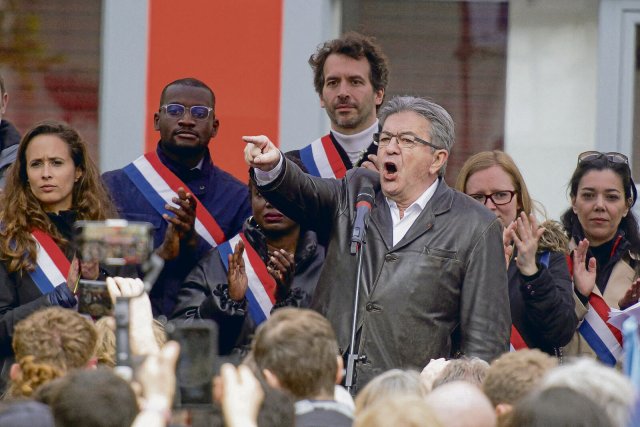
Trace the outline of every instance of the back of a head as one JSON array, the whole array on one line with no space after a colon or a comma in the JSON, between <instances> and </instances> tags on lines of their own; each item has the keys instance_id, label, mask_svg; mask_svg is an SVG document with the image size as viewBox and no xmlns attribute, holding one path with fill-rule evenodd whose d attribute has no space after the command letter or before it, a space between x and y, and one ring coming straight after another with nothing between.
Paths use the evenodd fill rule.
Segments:
<instances>
[{"instance_id":1,"label":"back of a head","mask_svg":"<svg viewBox=\"0 0 640 427\"><path fill-rule=\"evenodd\" d=\"M439 427L449 425L440 422L431 408L425 403L424 399L417 396L401 395L403 396L388 396L376 402L377 403L366 408L356 416L353 427L384 427L391 426L414 427Z\"/></svg>"},{"instance_id":2,"label":"back of a head","mask_svg":"<svg viewBox=\"0 0 640 427\"><path fill-rule=\"evenodd\" d=\"M449 427L494 427L496 424L496 416L493 408L489 400L482 392L479 388L469 383L460 381L445 384L435 389L425 397L427 403L441 423Z\"/></svg>"},{"instance_id":3,"label":"back of a head","mask_svg":"<svg viewBox=\"0 0 640 427\"><path fill-rule=\"evenodd\" d=\"M603 409L615 426L626 427L630 417L630 411L635 399L636 394L632 385L628 378L616 370L589 358L581 358L571 363L560 366L550 371L541 383L541 388L568 387L591 399Z\"/></svg>"},{"instance_id":4,"label":"back of a head","mask_svg":"<svg viewBox=\"0 0 640 427\"><path fill-rule=\"evenodd\" d=\"M295 399L312 399L320 395L333 395L337 369L338 346L334 332L329 321L316 312L306 309L284 308L278 310L265 322L259 327L253 342L252 353L255 363L260 371L267 369L276 376L282 387L291 393Z\"/></svg>"},{"instance_id":5,"label":"back of a head","mask_svg":"<svg viewBox=\"0 0 640 427\"><path fill-rule=\"evenodd\" d=\"M509 427L613 427L614 425L600 406L584 395L567 387L553 387L531 393L523 398L514 408L510 415L505 419L504 426Z\"/></svg>"},{"instance_id":6,"label":"back of a head","mask_svg":"<svg viewBox=\"0 0 640 427\"><path fill-rule=\"evenodd\" d=\"M101 368L94 370L85 370L73 372L59 382L53 391L50 404L55 418L56 426L110 427L130 426L138 412L136 397L128 383L107 368Z\"/></svg>"},{"instance_id":7,"label":"back of a head","mask_svg":"<svg viewBox=\"0 0 640 427\"><path fill-rule=\"evenodd\" d=\"M547 372L557 366L558 360L536 349L526 349L515 352L504 353L492 363L487 371L482 388L494 407L500 404L514 404L538 385Z\"/></svg>"},{"instance_id":8,"label":"back of a head","mask_svg":"<svg viewBox=\"0 0 640 427\"><path fill-rule=\"evenodd\" d=\"M455 381L465 381L481 388L487 371L490 365L485 361L475 357L471 358L463 358L450 360L449 362L437 378L433 381L432 390L447 383Z\"/></svg>"},{"instance_id":9,"label":"back of a head","mask_svg":"<svg viewBox=\"0 0 640 427\"><path fill-rule=\"evenodd\" d=\"M409 395L419 397L424 397L427 393L426 387L423 384L418 373L414 371L405 371L398 369L392 369L372 379L358 394L355 401L356 407L356 415L368 407L389 396Z\"/></svg>"},{"instance_id":10,"label":"back of a head","mask_svg":"<svg viewBox=\"0 0 640 427\"><path fill-rule=\"evenodd\" d=\"M16 360L20 367L21 372L18 378L12 381L10 392L10 396L30 396L37 387L55 378L62 376L69 370L86 367L95 351L97 336L94 326L90 321L74 311L58 307L50 307L36 312L19 322L15 328L13 340L13 347Z\"/></svg>"}]
</instances>

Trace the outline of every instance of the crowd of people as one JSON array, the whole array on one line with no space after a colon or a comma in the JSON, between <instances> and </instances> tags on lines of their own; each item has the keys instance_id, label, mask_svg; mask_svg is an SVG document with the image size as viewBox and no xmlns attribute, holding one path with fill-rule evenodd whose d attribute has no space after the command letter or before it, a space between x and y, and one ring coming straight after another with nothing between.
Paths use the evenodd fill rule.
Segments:
<instances>
[{"instance_id":1,"label":"crowd of people","mask_svg":"<svg viewBox=\"0 0 640 427\"><path fill-rule=\"evenodd\" d=\"M632 208L638 196L626 155L588 151L580 154L568 186L571 205L558 221L546 218L544 207L534 201L513 158L499 150L477 153L466 160L452 188L443 177L455 141L454 120L442 106L417 96L396 96L384 102L389 76L387 58L372 38L353 32L319 45L310 59L316 93L332 124L329 133L298 150L283 154L266 135L244 137L249 179L248 186L216 166L207 147L219 128L214 91L199 79L183 78L166 84L153 120L160 137L156 150L139 157L123 168L100 175L76 129L57 121L40 122L16 139L17 131L3 116L9 97L0 75L0 263L0 387L5 397L0 406L0 425L158 426L162 425L293 426L631 426L638 396L630 381L619 372L625 352L620 331L608 323L609 310L632 307L640 298L640 232ZM151 223L154 257L164 260L158 277L146 286L143 268L121 268L84 258L74 240L74 223L114 218ZM215 380L208 365L185 377L182 361L197 360L193 343L180 347L166 332L205 326L214 331L199 347L226 361ZM83 283L104 287L111 305L128 300L128 322L117 316L93 317L77 313ZM204 400L192 405L187 377L205 383ZM354 223L368 224L364 244L353 241ZM131 363L123 364L121 329L125 329Z\"/></svg>"}]
</instances>

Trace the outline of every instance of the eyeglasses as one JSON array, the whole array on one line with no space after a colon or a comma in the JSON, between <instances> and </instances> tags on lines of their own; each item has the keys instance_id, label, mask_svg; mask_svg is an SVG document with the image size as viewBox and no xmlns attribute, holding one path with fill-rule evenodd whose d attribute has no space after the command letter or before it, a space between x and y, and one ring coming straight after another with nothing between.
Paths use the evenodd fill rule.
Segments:
<instances>
[{"instance_id":1,"label":"eyeglasses","mask_svg":"<svg viewBox=\"0 0 640 427\"><path fill-rule=\"evenodd\" d=\"M616 164L629 164L628 159L626 155L616 152L609 152L588 151L581 153L578 157L578 164L586 162L591 162L602 158L606 158L610 162Z\"/></svg>"},{"instance_id":2,"label":"eyeglasses","mask_svg":"<svg viewBox=\"0 0 640 427\"><path fill-rule=\"evenodd\" d=\"M505 190L492 193L487 195L483 194L469 194L473 199L485 205L489 198L496 206L505 205L511 202L516 192L512 191Z\"/></svg>"},{"instance_id":3,"label":"eyeglasses","mask_svg":"<svg viewBox=\"0 0 640 427\"><path fill-rule=\"evenodd\" d=\"M442 149L439 147L410 133L403 133L393 134L386 132L382 132L380 133L374 133L373 138L375 144L381 147L384 147L390 145L392 139L395 138L398 144L401 148L405 148L410 149L414 148L418 143L429 146L435 149Z\"/></svg>"},{"instance_id":4,"label":"eyeglasses","mask_svg":"<svg viewBox=\"0 0 640 427\"><path fill-rule=\"evenodd\" d=\"M172 104L166 104L161 106L160 109L164 109L167 115L173 118L179 119L183 117L187 108L181 104L174 103ZM201 106L195 105L197 106L191 106L189 109L190 116L195 120L206 120L209 116L209 114L213 111L213 107Z\"/></svg>"}]
</instances>

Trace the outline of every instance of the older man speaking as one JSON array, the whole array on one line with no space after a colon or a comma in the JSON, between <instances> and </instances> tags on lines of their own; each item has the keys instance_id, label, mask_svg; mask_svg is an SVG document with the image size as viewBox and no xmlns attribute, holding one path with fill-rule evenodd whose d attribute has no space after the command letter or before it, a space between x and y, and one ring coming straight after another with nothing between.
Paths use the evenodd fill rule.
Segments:
<instances>
[{"instance_id":1,"label":"older man speaking","mask_svg":"<svg viewBox=\"0 0 640 427\"><path fill-rule=\"evenodd\" d=\"M377 162L378 173L362 168L353 169L341 180L316 178L307 175L285 158L266 136L245 137L245 159L253 169L253 177L263 195L288 216L317 232L329 241L326 260L311 306L330 320L336 332L341 351L346 352L349 346L357 267L356 258L350 255L351 232L355 216L355 202L360 189L373 187L375 195L363 258L359 305L356 351L362 358L356 369L358 389L376 375L391 368L421 368L432 358L466 356L476 356L488 361L508 350L511 325L501 227L495 215L466 196L448 187L442 176L454 139L453 119L441 106L417 97L394 97L380 111L381 132L373 138L378 143Z\"/></svg>"}]
</instances>

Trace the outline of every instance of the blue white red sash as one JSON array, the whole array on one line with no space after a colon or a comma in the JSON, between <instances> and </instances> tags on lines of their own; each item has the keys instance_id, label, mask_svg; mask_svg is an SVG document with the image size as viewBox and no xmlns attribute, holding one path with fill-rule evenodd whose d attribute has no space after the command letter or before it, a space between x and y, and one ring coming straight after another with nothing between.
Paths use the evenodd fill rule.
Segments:
<instances>
[{"instance_id":1,"label":"blue white red sash","mask_svg":"<svg viewBox=\"0 0 640 427\"><path fill-rule=\"evenodd\" d=\"M328 134L316 140L309 145L300 150L300 157L302 162L310 175L326 178L330 178L341 179L347 173L347 168L344 163L332 140L331 135Z\"/></svg>"},{"instance_id":2,"label":"blue white red sash","mask_svg":"<svg viewBox=\"0 0 640 427\"><path fill-rule=\"evenodd\" d=\"M244 249L243 258L245 266L245 271L248 278L248 287L246 295L249 311L251 316L257 325L265 321L270 315L271 310L275 301L275 296L276 284L274 279L269 273L265 264L253 247L252 247L242 232L234 237L218 246L219 253L226 270L228 271L228 256L233 253L234 248L237 242L242 238L244 245Z\"/></svg>"},{"instance_id":3,"label":"blue white red sash","mask_svg":"<svg viewBox=\"0 0 640 427\"><path fill-rule=\"evenodd\" d=\"M173 214L165 209L165 204L174 205L172 198L177 196L178 187L183 187L185 191L189 191L187 186L163 164L156 152L145 154L126 166L123 170L145 198L161 216L166 213L170 215ZM225 241L224 233L216 221L203 204L192 194L197 201L195 227L196 231L212 248Z\"/></svg>"},{"instance_id":4,"label":"blue white red sash","mask_svg":"<svg viewBox=\"0 0 640 427\"><path fill-rule=\"evenodd\" d=\"M70 267L69 261L50 235L40 230L35 230L31 233L37 244L37 257L35 270L29 272L33 281L43 294L51 292L54 288L63 283L66 283Z\"/></svg>"},{"instance_id":5,"label":"blue white red sash","mask_svg":"<svg viewBox=\"0 0 640 427\"><path fill-rule=\"evenodd\" d=\"M578 329L578 333L584 338L587 343L596 354L599 360L604 363L611 366L615 366L617 361L621 361L624 355L622 335L620 330L608 323L610 308L602 296L592 292L589 297L589 304L588 311ZM570 253L566 258L571 277L573 277L573 260ZM621 239L619 236L612 248L611 255L613 255Z\"/></svg>"},{"instance_id":6,"label":"blue white red sash","mask_svg":"<svg viewBox=\"0 0 640 427\"><path fill-rule=\"evenodd\" d=\"M608 323L610 308L601 296L592 293L589 298L589 308L587 313L578 329L579 332L603 363L614 366L617 361L621 361L623 356L622 338L621 331Z\"/></svg>"},{"instance_id":7,"label":"blue white red sash","mask_svg":"<svg viewBox=\"0 0 640 427\"><path fill-rule=\"evenodd\" d=\"M510 347L511 352L529 348L513 323L511 328Z\"/></svg>"}]
</instances>

